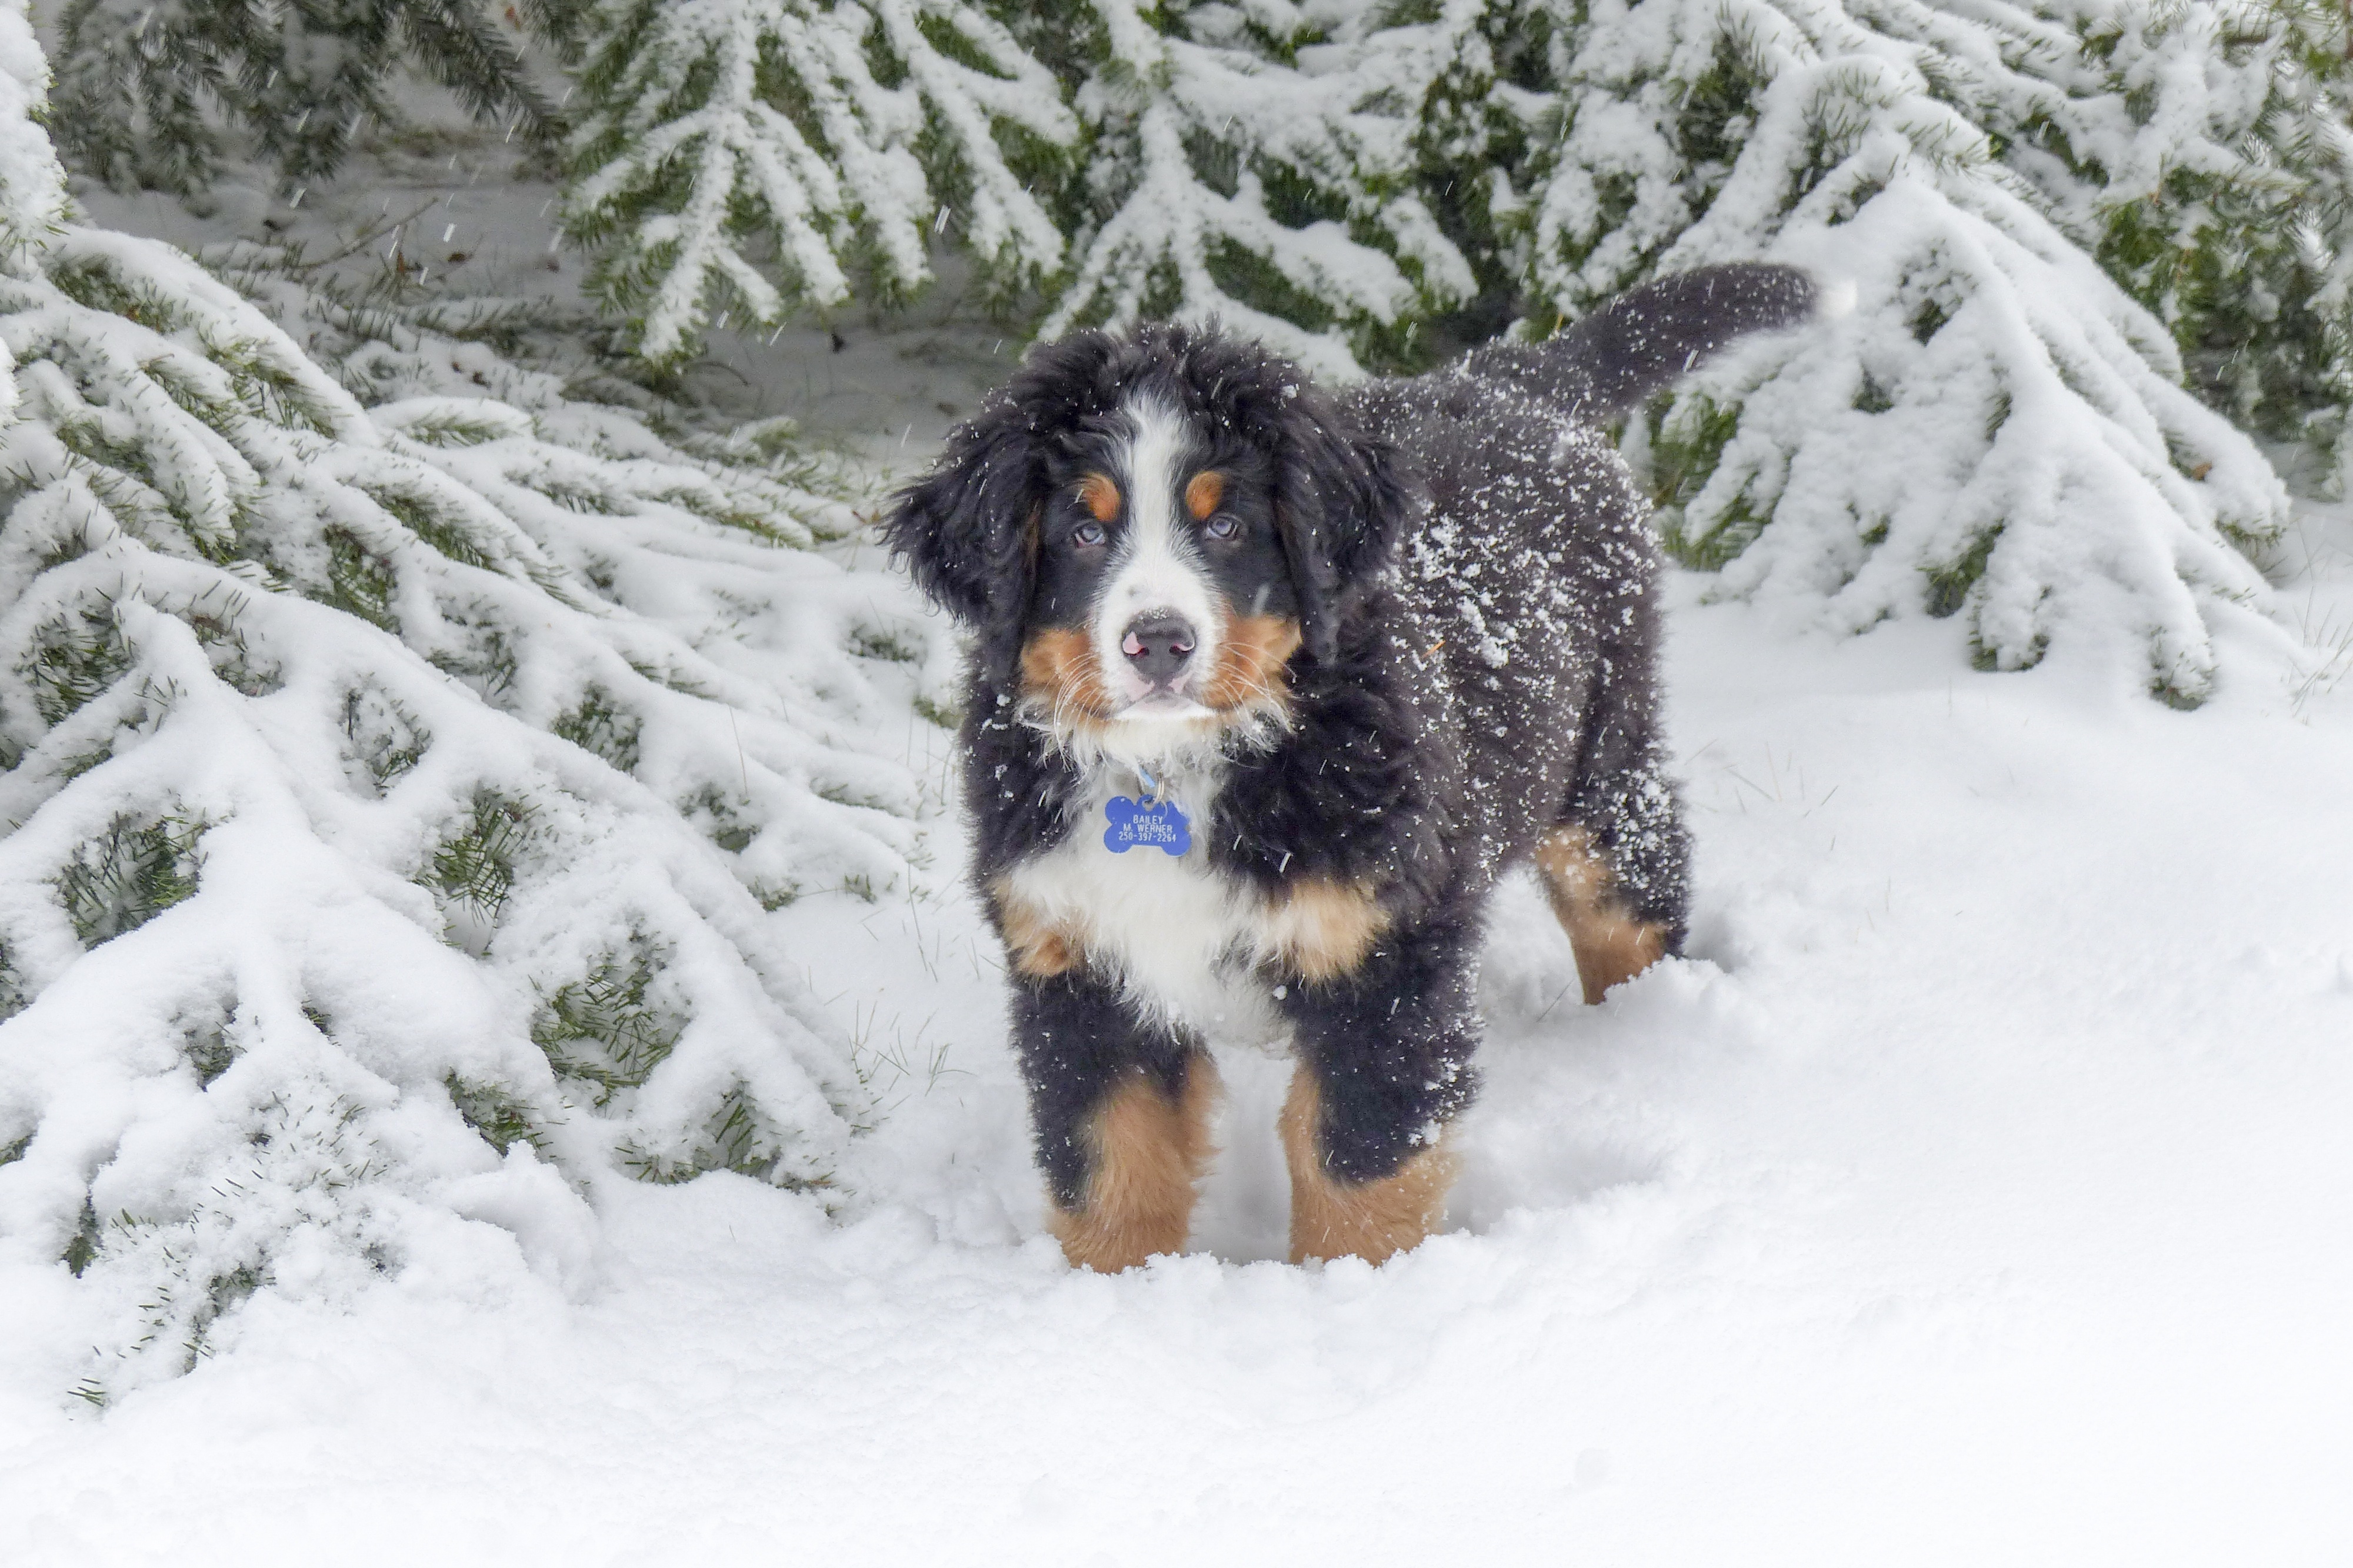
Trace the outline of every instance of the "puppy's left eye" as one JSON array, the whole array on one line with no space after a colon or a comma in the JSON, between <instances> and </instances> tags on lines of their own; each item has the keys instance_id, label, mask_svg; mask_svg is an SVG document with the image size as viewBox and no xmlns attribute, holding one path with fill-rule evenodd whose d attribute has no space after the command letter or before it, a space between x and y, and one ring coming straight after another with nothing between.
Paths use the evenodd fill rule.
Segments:
<instances>
[{"instance_id":1,"label":"puppy's left eye","mask_svg":"<svg viewBox=\"0 0 2353 1568\"><path fill-rule=\"evenodd\" d=\"M1221 514L1210 518L1204 524L1204 531L1212 538L1229 541L1239 536L1241 530L1240 521L1232 517Z\"/></svg>"}]
</instances>

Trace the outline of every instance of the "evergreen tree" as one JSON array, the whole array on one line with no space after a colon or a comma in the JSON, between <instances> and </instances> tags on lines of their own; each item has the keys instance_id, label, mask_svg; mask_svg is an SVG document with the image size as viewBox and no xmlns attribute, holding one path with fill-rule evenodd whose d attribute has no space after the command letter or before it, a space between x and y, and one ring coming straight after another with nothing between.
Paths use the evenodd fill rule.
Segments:
<instances>
[{"instance_id":1,"label":"evergreen tree","mask_svg":"<svg viewBox=\"0 0 2353 1568\"><path fill-rule=\"evenodd\" d=\"M2178 703L2202 700L2215 674L2205 618L2217 600L2261 600L2266 588L2246 555L2284 523L2284 493L2252 443L2182 389L2180 359L2163 325L2126 295L2060 227L2057 199L2008 165L1985 124L2092 127L2109 106L2073 99L2065 34L2018 13L1731 0L1601 0L1551 18L1549 70L1559 89L1559 134L1538 143L1506 216L1525 237L1538 331L1653 272L1767 252L1854 283L1858 308L1844 323L1725 363L1653 412L1631 443L1652 474L1672 546L1692 563L1721 569L1724 592L1789 593L1823 603L1831 623L1859 630L1906 610L1966 616L1979 662L2006 669L2034 664L2063 626L2143 638L2151 689Z\"/></svg>"},{"instance_id":2,"label":"evergreen tree","mask_svg":"<svg viewBox=\"0 0 2353 1568\"><path fill-rule=\"evenodd\" d=\"M527 138L540 140L552 130L552 110L532 81L517 43L480 0L69 0L59 19L61 43L53 121L63 151L81 170L117 187L195 192L211 184L227 162L251 157L274 166L289 184L332 174L366 123L399 122L390 94L396 75L410 68L452 90L478 117L505 121ZM505 13L542 38L562 44L575 22L578 0L523 0Z\"/></svg>"},{"instance_id":3,"label":"evergreen tree","mask_svg":"<svg viewBox=\"0 0 2353 1568\"><path fill-rule=\"evenodd\" d=\"M95 1400L176 1370L235 1333L237 1304L258 1289L333 1299L385 1272L476 1279L504 1252L567 1279L586 1265L598 1184L726 1168L795 1188L839 1194L841 1160L867 1104L843 1040L797 982L762 910L823 888L872 896L908 876L917 784L871 737L906 710L909 659L944 691L946 653L894 585L849 576L807 547L850 522L843 507L765 475L749 442L727 464L689 456L621 413L579 406L480 345L413 332L362 340L363 321L277 278L274 301L375 404L365 407L252 303L167 247L67 222L56 165L21 118L0 122L9 258L0 275L0 1247L72 1268L96 1327L86 1395ZM20 11L0 11L0 93L36 109L39 64Z\"/></svg>"}]
</instances>

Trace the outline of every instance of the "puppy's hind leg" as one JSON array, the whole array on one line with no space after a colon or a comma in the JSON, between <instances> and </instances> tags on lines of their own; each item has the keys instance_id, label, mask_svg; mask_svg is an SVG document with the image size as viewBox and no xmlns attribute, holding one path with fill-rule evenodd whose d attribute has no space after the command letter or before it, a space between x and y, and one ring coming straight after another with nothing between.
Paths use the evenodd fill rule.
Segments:
<instances>
[{"instance_id":1,"label":"puppy's hind leg","mask_svg":"<svg viewBox=\"0 0 2353 1568\"><path fill-rule=\"evenodd\" d=\"M1050 1189L1049 1226L1072 1265L1113 1273L1186 1246L1198 1179L1212 1152L1208 1126L1219 1089L1214 1067L1207 1053L1166 1028L1138 1021L1111 986L1081 973L1024 985L1016 994L1016 1039L1029 1089L1039 1160Z\"/></svg>"},{"instance_id":2,"label":"puppy's hind leg","mask_svg":"<svg viewBox=\"0 0 2353 1568\"><path fill-rule=\"evenodd\" d=\"M1651 648L1648 640L1610 649L1588 714L1577 779L1563 817L1538 842L1534 857L1554 910L1574 949L1587 1003L1599 1003L1609 989L1682 947L1688 916L1689 842L1660 728Z\"/></svg>"},{"instance_id":3,"label":"puppy's hind leg","mask_svg":"<svg viewBox=\"0 0 2353 1568\"><path fill-rule=\"evenodd\" d=\"M1574 824L1563 824L1551 829L1537 846L1534 858L1554 911L1570 939L1587 1004L1599 1004L1609 989L1643 971L1669 951L1672 927L1636 917L1618 892L1617 879L1608 861L1597 852L1589 830Z\"/></svg>"}]
</instances>

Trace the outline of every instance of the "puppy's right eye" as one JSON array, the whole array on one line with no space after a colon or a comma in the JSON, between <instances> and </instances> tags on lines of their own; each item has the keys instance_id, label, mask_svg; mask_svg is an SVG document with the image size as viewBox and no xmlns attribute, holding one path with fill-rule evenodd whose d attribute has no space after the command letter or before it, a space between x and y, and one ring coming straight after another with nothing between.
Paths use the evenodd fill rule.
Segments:
<instances>
[{"instance_id":1,"label":"puppy's right eye","mask_svg":"<svg viewBox=\"0 0 2353 1568\"><path fill-rule=\"evenodd\" d=\"M1071 536L1073 542L1081 546L1095 546L1103 543L1106 537L1105 530L1101 523L1090 521L1076 527Z\"/></svg>"}]
</instances>

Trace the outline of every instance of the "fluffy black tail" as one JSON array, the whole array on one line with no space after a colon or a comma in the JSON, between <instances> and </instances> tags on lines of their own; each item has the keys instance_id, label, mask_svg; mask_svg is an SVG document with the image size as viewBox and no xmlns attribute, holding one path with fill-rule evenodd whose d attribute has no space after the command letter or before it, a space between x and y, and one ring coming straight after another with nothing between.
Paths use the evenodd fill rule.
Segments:
<instances>
[{"instance_id":1,"label":"fluffy black tail","mask_svg":"<svg viewBox=\"0 0 2353 1568\"><path fill-rule=\"evenodd\" d=\"M1760 263L1715 266L1673 275L1627 291L1542 344L1495 344L1470 354L1463 369L1475 377L1515 387L1592 421L1627 411L1686 374L1741 335L1803 324L1816 315L1822 291L1810 274L1792 267Z\"/></svg>"}]
</instances>

